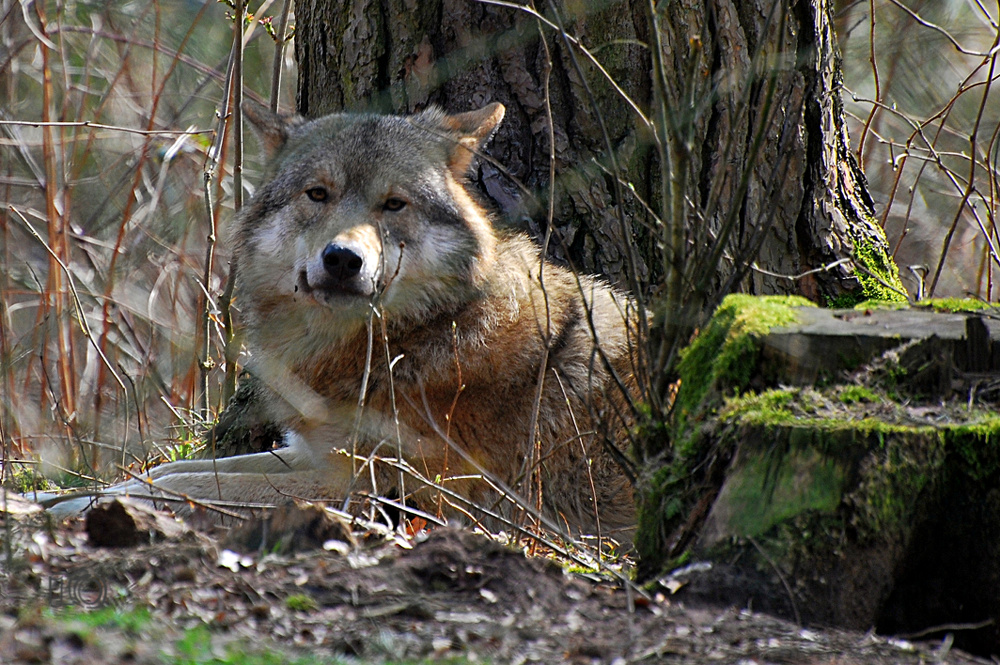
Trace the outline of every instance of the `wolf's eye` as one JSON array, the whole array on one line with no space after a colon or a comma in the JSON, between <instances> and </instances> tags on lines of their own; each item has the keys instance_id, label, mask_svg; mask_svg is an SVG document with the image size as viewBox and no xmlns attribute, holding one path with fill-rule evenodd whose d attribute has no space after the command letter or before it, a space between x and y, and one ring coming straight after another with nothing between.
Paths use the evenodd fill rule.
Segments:
<instances>
[{"instance_id":1,"label":"wolf's eye","mask_svg":"<svg viewBox=\"0 0 1000 665\"><path fill-rule=\"evenodd\" d=\"M383 210L391 212L396 212L401 210L408 204L405 200L395 197L391 197L386 200L383 205Z\"/></svg>"},{"instance_id":2,"label":"wolf's eye","mask_svg":"<svg viewBox=\"0 0 1000 665\"><path fill-rule=\"evenodd\" d=\"M327 190L322 187L313 187L305 191L305 193L309 199L315 202L323 202L327 200L329 195Z\"/></svg>"}]
</instances>

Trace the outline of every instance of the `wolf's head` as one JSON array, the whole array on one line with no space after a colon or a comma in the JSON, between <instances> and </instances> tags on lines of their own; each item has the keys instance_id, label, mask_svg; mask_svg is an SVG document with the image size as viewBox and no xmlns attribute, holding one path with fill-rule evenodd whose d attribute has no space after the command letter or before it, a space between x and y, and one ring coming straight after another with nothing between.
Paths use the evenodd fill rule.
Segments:
<instances>
[{"instance_id":1,"label":"wolf's head","mask_svg":"<svg viewBox=\"0 0 1000 665\"><path fill-rule=\"evenodd\" d=\"M397 318L420 319L437 314L475 296L493 259L496 240L488 217L463 186L474 153L491 137L504 115L504 107L497 103L469 112L450 116L437 109L406 117L363 114L335 114L312 120L277 115L252 102L243 111L257 130L268 157L266 179L238 221L236 233L237 258L252 324L293 323L288 317L311 327L322 325L343 334L361 324L375 301Z\"/></svg>"}]
</instances>

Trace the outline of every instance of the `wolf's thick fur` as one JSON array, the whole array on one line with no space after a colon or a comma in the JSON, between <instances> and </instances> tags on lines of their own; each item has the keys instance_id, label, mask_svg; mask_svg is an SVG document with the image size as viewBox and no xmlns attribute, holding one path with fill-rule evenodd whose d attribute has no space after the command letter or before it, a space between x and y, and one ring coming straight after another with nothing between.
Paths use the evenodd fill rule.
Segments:
<instances>
[{"instance_id":1,"label":"wolf's thick fur","mask_svg":"<svg viewBox=\"0 0 1000 665\"><path fill-rule=\"evenodd\" d=\"M417 473L494 512L509 513L502 488L510 488L537 503L551 520L575 533L601 531L627 539L635 516L631 486L605 444L621 442L628 420L621 388L633 385L628 300L603 283L540 260L539 249L520 233L498 232L463 182L475 152L490 138L505 113L501 104L453 116L432 109L410 117L339 114L312 120L280 117L256 105L245 109L269 155L267 179L238 219L235 240L241 283L239 301L248 324L254 371L271 390L270 415L288 427L287 447L273 453L167 464L156 470L157 485L199 498L272 503L286 496L337 501L371 492L398 493L399 455ZM407 501L431 513L452 504L474 515L477 510L420 482L411 474L402 474ZM134 481L111 489L113 493L149 491ZM499 483L481 480L483 471Z\"/></svg>"}]
</instances>

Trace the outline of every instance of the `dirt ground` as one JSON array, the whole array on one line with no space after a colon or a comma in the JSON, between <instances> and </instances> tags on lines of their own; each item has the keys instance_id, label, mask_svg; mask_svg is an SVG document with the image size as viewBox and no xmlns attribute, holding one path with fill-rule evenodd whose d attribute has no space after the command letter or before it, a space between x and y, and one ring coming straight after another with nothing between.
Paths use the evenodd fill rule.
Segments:
<instances>
[{"instance_id":1,"label":"dirt ground","mask_svg":"<svg viewBox=\"0 0 1000 665\"><path fill-rule=\"evenodd\" d=\"M164 654L176 657L178 641L195 626L208 625L212 650L235 644L254 649L266 647L286 654L317 653L343 662L436 661L555 664L698 663L784 664L989 663L949 648L950 642L917 643L878 635L802 627L742 608L687 607L665 587L648 598L603 575L575 573L545 557L532 557L467 530L438 528L414 537L355 544L329 539L324 548L278 555L236 554L225 548L220 535L186 531L155 544L112 548L91 546L80 519L52 530L37 515L7 521L3 543L10 546L0 565L0 661L11 665L33 663L164 663ZM90 628L43 609L57 606L148 608L152 621L136 628L121 622Z\"/></svg>"}]
</instances>

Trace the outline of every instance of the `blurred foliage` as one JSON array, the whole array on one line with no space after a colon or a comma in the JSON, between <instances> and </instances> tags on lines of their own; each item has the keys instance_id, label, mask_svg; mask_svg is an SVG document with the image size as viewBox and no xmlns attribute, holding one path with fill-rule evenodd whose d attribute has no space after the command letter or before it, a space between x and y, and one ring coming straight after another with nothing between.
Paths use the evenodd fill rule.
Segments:
<instances>
[{"instance_id":1,"label":"blurred foliage","mask_svg":"<svg viewBox=\"0 0 1000 665\"><path fill-rule=\"evenodd\" d=\"M996 222L998 209L997 138L1000 128L1000 100L992 81L997 77L998 7L976 0L884 0L837 2L837 30L843 57L845 107L851 117L851 133L902 278L912 296L972 296L993 301L997 296L996 276L1000 263L996 250L1000 245Z\"/></svg>"},{"instance_id":2,"label":"blurred foliage","mask_svg":"<svg viewBox=\"0 0 1000 665\"><path fill-rule=\"evenodd\" d=\"M198 412L201 332L206 293L214 304L224 287L229 268L226 228L232 215L232 114L221 123L233 38L232 9L221 3L168 0L123 3L106 1L24 3L0 0L0 363L0 431L6 460L34 451L56 468L99 471L146 456L158 441L166 444L199 433L204 415ZM244 94L267 101L276 43L259 19L269 23L282 4L252 3L245 25ZM213 310L211 407L221 409L222 332ZM204 284L210 227L205 182L213 157L222 161L208 187L219 240ZM280 98L284 110L290 109L295 76L286 72ZM286 48L282 66L295 69L291 51ZM251 154L245 182L256 182ZM216 140L223 125L228 133L224 142Z\"/></svg>"}]
</instances>

